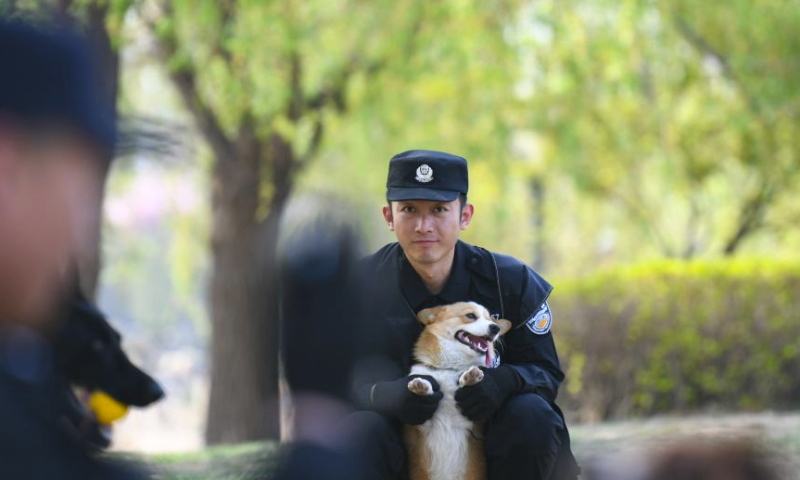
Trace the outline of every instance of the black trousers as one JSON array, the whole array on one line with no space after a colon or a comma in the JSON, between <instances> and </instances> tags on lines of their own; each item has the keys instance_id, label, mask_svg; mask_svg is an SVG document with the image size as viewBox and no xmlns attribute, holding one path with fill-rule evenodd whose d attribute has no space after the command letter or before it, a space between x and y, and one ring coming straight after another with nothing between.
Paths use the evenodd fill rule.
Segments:
<instances>
[{"instance_id":1,"label":"black trousers","mask_svg":"<svg viewBox=\"0 0 800 480\"><path fill-rule=\"evenodd\" d=\"M522 394L510 397L487 423L484 442L487 465L488 480L548 480L552 478L565 430L565 425L560 415L541 397L535 394ZM402 433L402 425L397 421L370 411L358 411L347 418L347 427L354 439L354 446L363 473L362 478L373 480L406 480L408 476L407 456Z\"/></svg>"}]
</instances>

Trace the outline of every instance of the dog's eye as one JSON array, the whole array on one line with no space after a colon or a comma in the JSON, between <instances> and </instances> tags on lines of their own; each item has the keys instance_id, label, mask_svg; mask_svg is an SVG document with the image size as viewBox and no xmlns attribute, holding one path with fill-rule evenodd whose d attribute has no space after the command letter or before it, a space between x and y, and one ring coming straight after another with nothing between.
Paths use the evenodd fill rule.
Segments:
<instances>
[{"instance_id":1,"label":"dog's eye","mask_svg":"<svg viewBox=\"0 0 800 480\"><path fill-rule=\"evenodd\" d=\"M477 316L473 313L469 313L465 315L466 317L467 318L471 320L477 320Z\"/></svg>"}]
</instances>

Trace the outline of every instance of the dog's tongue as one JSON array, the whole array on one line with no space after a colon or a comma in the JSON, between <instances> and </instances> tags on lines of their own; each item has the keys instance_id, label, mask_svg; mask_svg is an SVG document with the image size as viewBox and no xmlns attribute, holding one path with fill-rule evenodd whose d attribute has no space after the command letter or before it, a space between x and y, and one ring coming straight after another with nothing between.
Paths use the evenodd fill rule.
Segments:
<instances>
[{"instance_id":1,"label":"dog's tongue","mask_svg":"<svg viewBox=\"0 0 800 480\"><path fill-rule=\"evenodd\" d=\"M492 346L489 341L483 338L473 336L472 338L474 342L480 349L480 350L485 351L485 366L488 367L491 365L491 354Z\"/></svg>"}]
</instances>

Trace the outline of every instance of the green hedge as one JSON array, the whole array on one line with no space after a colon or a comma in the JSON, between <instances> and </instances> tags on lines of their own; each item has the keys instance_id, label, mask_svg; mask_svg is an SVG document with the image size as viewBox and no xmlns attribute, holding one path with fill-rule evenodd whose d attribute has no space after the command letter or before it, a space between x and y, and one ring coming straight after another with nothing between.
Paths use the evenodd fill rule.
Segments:
<instances>
[{"instance_id":1,"label":"green hedge","mask_svg":"<svg viewBox=\"0 0 800 480\"><path fill-rule=\"evenodd\" d=\"M605 271L579 280L555 282L556 288L550 302L554 315L554 330L562 363L567 375L559 396L559 404L585 421L645 415L669 411L686 411L711 408L738 410L797 408L800 404L800 261L748 260L723 261L666 261Z\"/></svg>"}]
</instances>

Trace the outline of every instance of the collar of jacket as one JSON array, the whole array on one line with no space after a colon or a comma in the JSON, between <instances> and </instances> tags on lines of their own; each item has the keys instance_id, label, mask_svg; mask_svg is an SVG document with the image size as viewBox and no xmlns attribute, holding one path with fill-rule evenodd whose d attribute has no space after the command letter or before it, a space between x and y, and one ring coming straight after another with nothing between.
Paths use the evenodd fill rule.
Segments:
<instances>
[{"instance_id":1,"label":"collar of jacket","mask_svg":"<svg viewBox=\"0 0 800 480\"><path fill-rule=\"evenodd\" d=\"M474 300L480 302L493 313L504 315L508 315L504 307L504 302L499 297L498 270L490 252L483 248L474 246L460 240L456 243L457 257L465 262L467 270L473 274L472 279L473 285L480 297ZM398 278L400 266L404 253L399 243L395 242L385 245L369 258L369 262L375 270L376 276L372 277L372 287L378 292L377 296L382 297L388 291L399 290Z\"/></svg>"},{"instance_id":2,"label":"collar of jacket","mask_svg":"<svg viewBox=\"0 0 800 480\"><path fill-rule=\"evenodd\" d=\"M458 258L463 258L469 270L482 276L488 280L493 280L497 277L491 257L491 253L485 249L471 245L463 241L458 240L455 247L458 251ZM391 270L397 270L399 267L399 261L404 254L402 248L398 242L392 242L376 252L377 258L376 271Z\"/></svg>"}]
</instances>

